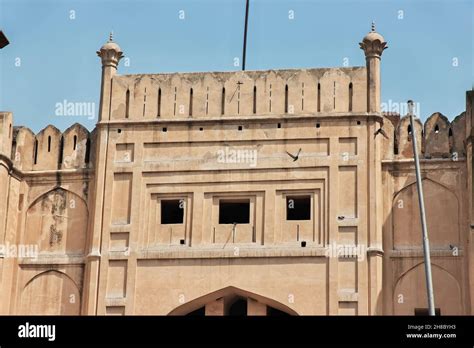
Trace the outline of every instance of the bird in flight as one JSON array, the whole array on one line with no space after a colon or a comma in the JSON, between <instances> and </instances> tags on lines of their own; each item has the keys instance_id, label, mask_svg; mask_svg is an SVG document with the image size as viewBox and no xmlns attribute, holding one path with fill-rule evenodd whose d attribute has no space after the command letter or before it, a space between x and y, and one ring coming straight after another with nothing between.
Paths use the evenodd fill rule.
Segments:
<instances>
[{"instance_id":1,"label":"bird in flight","mask_svg":"<svg viewBox=\"0 0 474 348\"><path fill-rule=\"evenodd\" d=\"M298 160L300 152L301 152L301 147L296 155L292 155L292 154L286 151L287 154L292 158L293 158L293 162L294 161Z\"/></svg>"}]
</instances>

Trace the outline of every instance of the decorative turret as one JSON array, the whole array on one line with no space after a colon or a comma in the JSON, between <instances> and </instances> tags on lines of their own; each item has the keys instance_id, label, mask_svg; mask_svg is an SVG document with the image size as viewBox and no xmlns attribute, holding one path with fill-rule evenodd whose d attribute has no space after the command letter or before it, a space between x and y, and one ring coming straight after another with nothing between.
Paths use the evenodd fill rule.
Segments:
<instances>
[{"instance_id":1,"label":"decorative turret","mask_svg":"<svg viewBox=\"0 0 474 348\"><path fill-rule=\"evenodd\" d=\"M375 31L375 24L373 21L371 31L365 36L360 44L360 48L363 49L366 57L367 75L367 112L380 112L380 61L383 50L384 50L388 47L382 35L381 35Z\"/></svg>"},{"instance_id":2,"label":"decorative turret","mask_svg":"<svg viewBox=\"0 0 474 348\"><path fill-rule=\"evenodd\" d=\"M97 50L97 54L102 60L102 65L105 69L105 67L112 67L116 69L120 60L123 56L120 46L113 41L113 33L111 32L109 37L109 41L102 46L98 52Z\"/></svg>"},{"instance_id":3,"label":"decorative turret","mask_svg":"<svg viewBox=\"0 0 474 348\"><path fill-rule=\"evenodd\" d=\"M360 44L361 49L363 49L367 58L374 56L379 59L382 54L383 50L387 48L387 44L384 39L383 36L375 31L375 24L376 23L372 22L371 31L365 36Z\"/></svg>"},{"instance_id":4,"label":"decorative turret","mask_svg":"<svg viewBox=\"0 0 474 348\"><path fill-rule=\"evenodd\" d=\"M101 93L101 97L99 113L99 121L109 117L108 103L105 103L102 101L110 99L111 89L111 81L113 77L116 73L118 64L121 58L123 58L123 53L121 49L118 44L113 41L113 34L111 31L108 42L103 45L97 53L97 55L101 58L102 64L102 74Z\"/></svg>"}]
</instances>

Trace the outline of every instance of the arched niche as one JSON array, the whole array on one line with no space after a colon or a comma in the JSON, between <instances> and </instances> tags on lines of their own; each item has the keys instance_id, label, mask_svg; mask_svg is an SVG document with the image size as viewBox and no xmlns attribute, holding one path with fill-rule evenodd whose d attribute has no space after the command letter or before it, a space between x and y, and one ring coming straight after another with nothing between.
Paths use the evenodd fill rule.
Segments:
<instances>
[{"instance_id":1,"label":"arched niche","mask_svg":"<svg viewBox=\"0 0 474 348\"><path fill-rule=\"evenodd\" d=\"M410 269L399 277L394 287L393 300L394 315L413 315L416 308L427 308L427 296L424 263L420 263ZM436 264L432 264L432 272L435 306L440 309L440 315L460 315L464 314L462 310L462 300L460 287L457 279L444 269Z\"/></svg>"},{"instance_id":2,"label":"arched niche","mask_svg":"<svg viewBox=\"0 0 474 348\"><path fill-rule=\"evenodd\" d=\"M80 255L84 254L86 240L88 217L88 212L86 204L84 200L72 192L60 188L56 188L43 194L34 201L27 210L24 243L30 245L38 245L39 253L50 253L71 254Z\"/></svg>"},{"instance_id":3,"label":"arched niche","mask_svg":"<svg viewBox=\"0 0 474 348\"><path fill-rule=\"evenodd\" d=\"M298 315L294 310L279 302L239 288L229 286L197 298L174 309L167 315L192 315L196 314L209 315L234 315L243 311L242 308L235 307L242 307L245 301L247 308L244 315Z\"/></svg>"},{"instance_id":4,"label":"arched niche","mask_svg":"<svg viewBox=\"0 0 474 348\"><path fill-rule=\"evenodd\" d=\"M455 194L450 190L444 186L429 179L422 179L423 186L427 225L431 249L448 249L450 245L459 246L459 203ZM420 248L422 245L422 237L417 188L415 182L401 189L395 196L392 207L393 225L393 244L394 249L403 249Z\"/></svg>"},{"instance_id":5,"label":"arched niche","mask_svg":"<svg viewBox=\"0 0 474 348\"><path fill-rule=\"evenodd\" d=\"M41 273L30 280L25 286L21 294L20 314L27 315L79 315L81 302L80 291L72 279L64 273L53 270Z\"/></svg>"}]
</instances>

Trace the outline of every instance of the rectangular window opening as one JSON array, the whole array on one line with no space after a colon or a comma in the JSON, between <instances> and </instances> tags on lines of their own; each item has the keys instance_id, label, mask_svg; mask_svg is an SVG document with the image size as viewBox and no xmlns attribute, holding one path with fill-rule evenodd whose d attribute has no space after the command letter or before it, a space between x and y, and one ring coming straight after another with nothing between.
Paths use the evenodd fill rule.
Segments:
<instances>
[{"instance_id":1,"label":"rectangular window opening","mask_svg":"<svg viewBox=\"0 0 474 348\"><path fill-rule=\"evenodd\" d=\"M249 224L250 218L250 199L227 199L225 200L219 200L219 224Z\"/></svg>"},{"instance_id":2,"label":"rectangular window opening","mask_svg":"<svg viewBox=\"0 0 474 348\"><path fill-rule=\"evenodd\" d=\"M166 200L161 200L160 205L161 203L161 224L182 224L184 215L184 200L176 199L168 199Z\"/></svg>"},{"instance_id":3,"label":"rectangular window opening","mask_svg":"<svg viewBox=\"0 0 474 348\"><path fill-rule=\"evenodd\" d=\"M287 220L311 220L311 198L308 194L307 196L286 196L286 212Z\"/></svg>"}]
</instances>

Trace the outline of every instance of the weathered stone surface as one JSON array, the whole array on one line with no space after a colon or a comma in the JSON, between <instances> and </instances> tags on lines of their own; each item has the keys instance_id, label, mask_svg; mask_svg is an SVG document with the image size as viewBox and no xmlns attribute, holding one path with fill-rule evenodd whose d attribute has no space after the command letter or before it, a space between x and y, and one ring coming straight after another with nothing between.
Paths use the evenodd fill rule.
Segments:
<instances>
[{"instance_id":1,"label":"weathered stone surface","mask_svg":"<svg viewBox=\"0 0 474 348\"><path fill-rule=\"evenodd\" d=\"M8 249L0 250L0 314L126 315L133 314L271 315L284 313L294 315L414 314L415 309L426 307L422 250L417 197L414 181L412 136L407 115L380 113L380 62L387 42L373 29L361 42L366 58L366 67L164 74L117 75L117 67L123 54L119 46L111 40L98 51L103 66L99 123L91 133L77 123L62 132L50 125L36 135L25 127L13 128L12 114L0 112L0 245L33 246L14 257ZM466 111L451 122L439 112L416 124L431 245L436 304L443 314L473 314L474 291L468 279L474 277L472 219L472 122L474 94L468 92Z\"/></svg>"}]
</instances>

